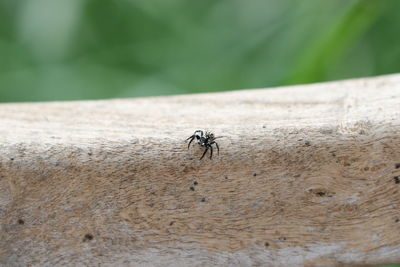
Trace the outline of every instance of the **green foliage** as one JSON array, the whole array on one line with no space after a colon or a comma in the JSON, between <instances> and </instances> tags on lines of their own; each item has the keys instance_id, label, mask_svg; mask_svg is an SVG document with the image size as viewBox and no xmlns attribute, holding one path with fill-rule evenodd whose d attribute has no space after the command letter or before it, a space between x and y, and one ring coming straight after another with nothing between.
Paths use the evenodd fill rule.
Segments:
<instances>
[{"instance_id":1,"label":"green foliage","mask_svg":"<svg viewBox=\"0 0 400 267\"><path fill-rule=\"evenodd\" d=\"M330 1L310 0L301 1L289 0L252 1L230 0L210 1L152 0L1 0L0 5L0 101L34 101L88 99L193 93L250 88L258 88L301 83L306 83L399 72L400 68L399 30L400 20L400 2L395 0L334 0Z\"/></svg>"}]
</instances>

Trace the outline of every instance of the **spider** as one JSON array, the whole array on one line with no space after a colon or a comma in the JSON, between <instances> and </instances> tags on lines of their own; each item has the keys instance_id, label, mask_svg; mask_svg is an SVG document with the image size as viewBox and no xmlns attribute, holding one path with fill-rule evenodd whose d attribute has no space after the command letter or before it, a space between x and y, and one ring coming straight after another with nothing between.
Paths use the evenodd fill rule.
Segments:
<instances>
[{"instance_id":1,"label":"spider","mask_svg":"<svg viewBox=\"0 0 400 267\"><path fill-rule=\"evenodd\" d=\"M196 130L193 135L186 139L186 141L190 139L188 146L188 150L190 146L190 145L194 139L196 139L199 145L206 148L203 154L200 159L200 161L204 157L208 150L209 148L210 150L210 159L212 159L213 152L213 148L212 145L215 144L217 148L218 154L219 156L219 147L217 143L214 141L219 137L214 137L214 134L211 132L205 131L205 133L201 130ZM196 133L200 133L200 135L198 134Z\"/></svg>"}]
</instances>

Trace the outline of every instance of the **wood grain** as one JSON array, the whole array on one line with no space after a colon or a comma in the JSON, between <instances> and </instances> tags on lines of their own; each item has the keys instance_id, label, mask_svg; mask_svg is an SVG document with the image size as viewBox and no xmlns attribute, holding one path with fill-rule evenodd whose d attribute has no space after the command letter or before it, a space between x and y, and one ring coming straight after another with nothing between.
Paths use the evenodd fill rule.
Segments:
<instances>
[{"instance_id":1,"label":"wood grain","mask_svg":"<svg viewBox=\"0 0 400 267\"><path fill-rule=\"evenodd\" d=\"M400 74L379 77L291 87L181 96L98 101L1 104L0 112L0 264L14 266L96 265L199 266L225 265L236 266L270 266L304 265L308 266L369 265L400 263ZM198 129L209 129L219 136L220 155L199 160L204 149L194 143L188 151L185 139Z\"/></svg>"}]
</instances>

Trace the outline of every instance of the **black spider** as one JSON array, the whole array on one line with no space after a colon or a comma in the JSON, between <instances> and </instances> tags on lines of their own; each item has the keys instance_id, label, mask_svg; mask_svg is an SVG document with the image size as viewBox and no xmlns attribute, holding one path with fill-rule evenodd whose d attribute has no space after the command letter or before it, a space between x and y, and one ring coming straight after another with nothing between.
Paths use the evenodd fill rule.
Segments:
<instances>
[{"instance_id":1,"label":"black spider","mask_svg":"<svg viewBox=\"0 0 400 267\"><path fill-rule=\"evenodd\" d=\"M196 139L199 145L206 148L200 160L204 157L208 150L209 148L210 150L210 160L212 157L213 153L213 149L212 145L215 144L217 148L218 154L219 156L219 147L215 140L218 137L214 137L214 134L210 132L206 131L205 130L205 134L202 130L196 130L193 135L186 139L186 141L190 139L190 141L188 145L188 150L190 146L190 145L194 139ZM196 133L200 133L200 135L198 134Z\"/></svg>"}]
</instances>

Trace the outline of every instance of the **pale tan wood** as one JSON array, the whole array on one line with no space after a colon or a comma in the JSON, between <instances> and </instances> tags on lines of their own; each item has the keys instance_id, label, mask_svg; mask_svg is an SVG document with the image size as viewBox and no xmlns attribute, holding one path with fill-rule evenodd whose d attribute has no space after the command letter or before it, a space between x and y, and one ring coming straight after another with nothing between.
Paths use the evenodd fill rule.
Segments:
<instances>
[{"instance_id":1,"label":"pale tan wood","mask_svg":"<svg viewBox=\"0 0 400 267\"><path fill-rule=\"evenodd\" d=\"M395 182L400 173L400 74L380 77L264 90L251 90L222 93L122 100L46 103L0 104L0 264L5 265L134 265L167 266L259 265L266 266L301 265L384 264L400 262L400 182ZM209 129L219 136L220 155L199 160L203 149L194 143L188 151L185 139L198 129Z\"/></svg>"}]
</instances>

